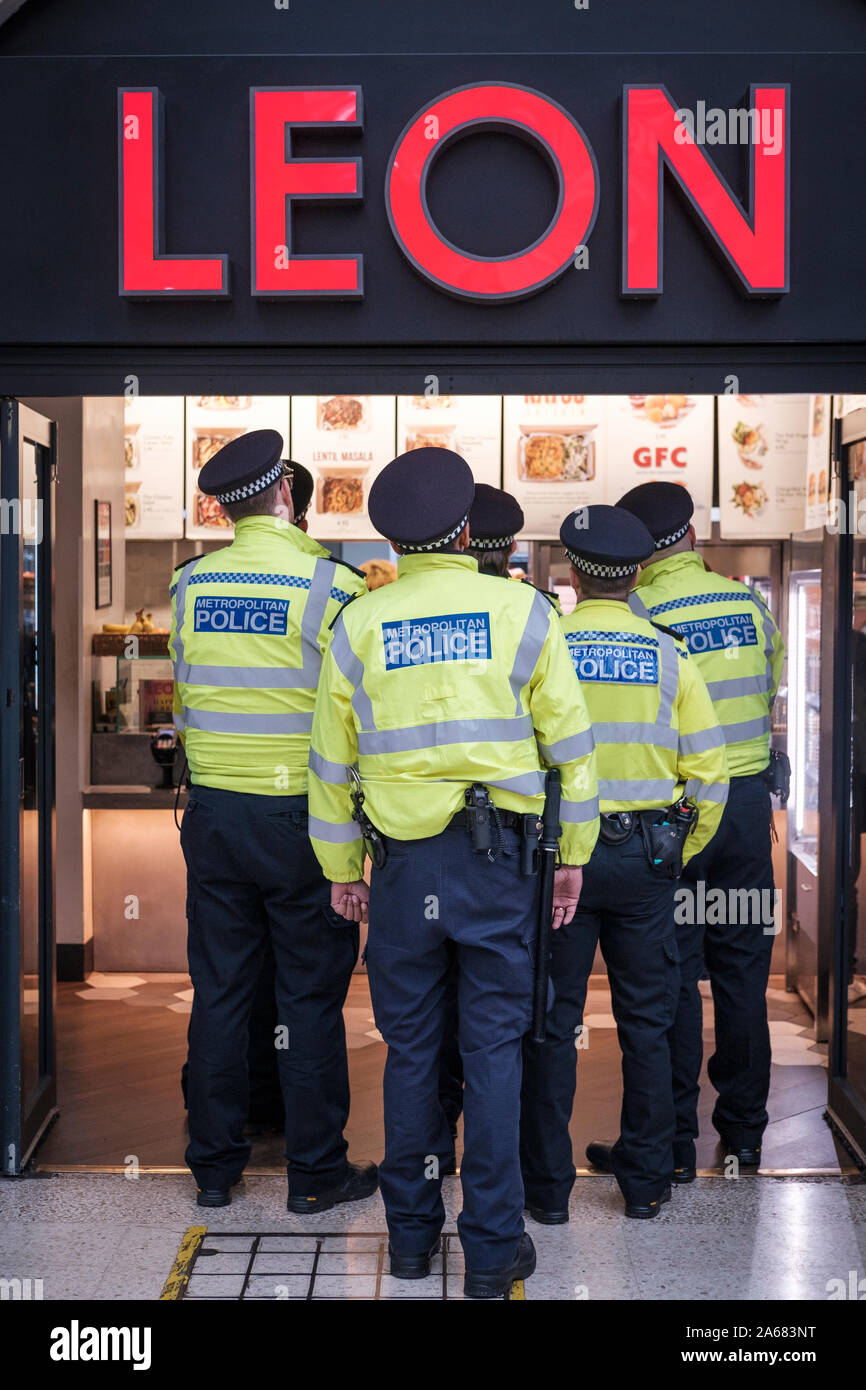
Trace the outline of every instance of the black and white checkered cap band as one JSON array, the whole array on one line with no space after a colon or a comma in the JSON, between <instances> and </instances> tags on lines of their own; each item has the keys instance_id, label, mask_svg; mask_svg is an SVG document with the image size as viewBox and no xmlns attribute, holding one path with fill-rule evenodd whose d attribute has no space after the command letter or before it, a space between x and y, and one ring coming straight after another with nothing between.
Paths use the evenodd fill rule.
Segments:
<instances>
[{"instance_id":1,"label":"black and white checkered cap band","mask_svg":"<svg viewBox=\"0 0 866 1390\"><path fill-rule=\"evenodd\" d=\"M441 548L460 535L468 520L468 512L457 525L447 534L437 539L422 545L409 544L401 541L397 541L403 551L410 553L428 552Z\"/></svg>"},{"instance_id":2,"label":"black and white checkered cap band","mask_svg":"<svg viewBox=\"0 0 866 1390\"><path fill-rule=\"evenodd\" d=\"M629 577L637 572L639 568L639 562L618 566L591 561L571 550L566 547L566 553L576 569L593 576L609 578L620 578Z\"/></svg>"},{"instance_id":3,"label":"black and white checkered cap band","mask_svg":"<svg viewBox=\"0 0 866 1390\"><path fill-rule=\"evenodd\" d=\"M674 544L682 538L687 533L690 523L688 520L684 525L675 532L667 536L656 539L655 544L655 549L658 550L666 548Z\"/></svg>"},{"instance_id":4,"label":"black and white checkered cap band","mask_svg":"<svg viewBox=\"0 0 866 1390\"><path fill-rule=\"evenodd\" d=\"M514 539L513 535L497 537L487 537L481 538L470 534L470 548L482 550L491 550L503 548L511 544Z\"/></svg>"},{"instance_id":5,"label":"black and white checkered cap band","mask_svg":"<svg viewBox=\"0 0 866 1390\"><path fill-rule=\"evenodd\" d=\"M264 474L256 480L241 487L215 494L216 500L221 504L238 502L253 496L264 490L279 479L282 473L282 462L279 461Z\"/></svg>"}]
</instances>

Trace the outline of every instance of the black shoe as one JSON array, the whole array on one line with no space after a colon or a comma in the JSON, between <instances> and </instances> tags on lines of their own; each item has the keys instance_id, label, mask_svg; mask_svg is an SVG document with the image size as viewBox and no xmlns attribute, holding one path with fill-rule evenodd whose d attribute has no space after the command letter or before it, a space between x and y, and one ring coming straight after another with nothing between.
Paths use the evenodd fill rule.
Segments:
<instances>
[{"instance_id":1,"label":"black shoe","mask_svg":"<svg viewBox=\"0 0 866 1390\"><path fill-rule=\"evenodd\" d=\"M564 1224L569 1221L569 1212L567 1208L562 1210L552 1210L533 1205L528 1203L523 1210L536 1222L543 1225L553 1225Z\"/></svg>"},{"instance_id":2,"label":"black shoe","mask_svg":"<svg viewBox=\"0 0 866 1390\"><path fill-rule=\"evenodd\" d=\"M287 1196L287 1210L299 1214L316 1214L326 1211L339 1204L362 1200L372 1195L378 1188L378 1172L376 1164L371 1162L361 1165L349 1163L346 1174L340 1183L317 1194Z\"/></svg>"},{"instance_id":3,"label":"black shoe","mask_svg":"<svg viewBox=\"0 0 866 1390\"><path fill-rule=\"evenodd\" d=\"M612 1143L594 1141L587 1145L585 1152L587 1159L592 1166L605 1173L612 1174L614 1170L611 1157Z\"/></svg>"},{"instance_id":4,"label":"black shoe","mask_svg":"<svg viewBox=\"0 0 866 1390\"><path fill-rule=\"evenodd\" d=\"M673 1168L671 1176L671 1182L676 1185L683 1185L691 1183L695 1180L697 1175L696 1168L692 1166L682 1166Z\"/></svg>"},{"instance_id":5,"label":"black shoe","mask_svg":"<svg viewBox=\"0 0 866 1390\"><path fill-rule=\"evenodd\" d=\"M231 1190L241 1180L239 1179L227 1188L197 1188L196 1202L198 1206L209 1208L225 1207L231 1204L232 1199Z\"/></svg>"},{"instance_id":6,"label":"black shoe","mask_svg":"<svg viewBox=\"0 0 866 1390\"><path fill-rule=\"evenodd\" d=\"M464 1295L468 1298L488 1299L501 1297L508 1293L514 1281L529 1278L536 1269L536 1253L531 1237L525 1232L521 1238L515 1258L509 1266L494 1270L471 1270L466 1268L464 1282Z\"/></svg>"},{"instance_id":7,"label":"black shoe","mask_svg":"<svg viewBox=\"0 0 866 1390\"><path fill-rule=\"evenodd\" d=\"M720 1134L720 1141L726 1156L735 1156L740 1168L759 1169L761 1161L761 1145L736 1147L726 1136Z\"/></svg>"},{"instance_id":8,"label":"black shoe","mask_svg":"<svg viewBox=\"0 0 866 1390\"><path fill-rule=\"evenodd\" d=\"M627 1217L635 1219L654 1219L658 1214L662 1205L671 1200L671 1189L669 1185L656 1200L646 1203L635 1204L626 1202L625 1213Z\"/></svg>"},{"instance_id":9,"label":"black shoe","mask_svg":"<svg viewBox=\"0 0 866 1390\"><path fill-rule=\"evenodd\" d=\"M430 1262L439 1249L439 1238L426 1252L410 1254L396 1254L393 1250L389 1241L390 1272L393 1277L406 1280L419 1280L428 1277L430 1273Z\"/></svg>"}]
</instances>

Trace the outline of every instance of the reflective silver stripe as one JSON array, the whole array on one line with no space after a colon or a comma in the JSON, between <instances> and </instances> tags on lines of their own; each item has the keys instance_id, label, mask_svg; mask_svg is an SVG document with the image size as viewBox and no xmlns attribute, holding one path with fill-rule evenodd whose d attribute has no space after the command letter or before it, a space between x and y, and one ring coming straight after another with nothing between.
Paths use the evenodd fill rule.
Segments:
<instances>
[{"instance_id":1,"label":"reflective silver stripe","mask_svg":"<svg viewBox=\"0 0 866 1390\"><path fill-rule=\"evenodd\" d=\"M762 736L769 733L771 725L770 713L762 717L733 724L726 724L722 726L726 743L745 741Z\"/></svg>"},{"instance_id":2,"label":"reflective silver stripe","mask_svg":"<svg viewBox=\"0 0 866 1390\"><path fill-rule=\"evenodd\" d=\"M191 665L183 660L175 663L175 680L189 684L217 686L228 689L305 689L314 690L317 682L316 674L307 668L223 666L213 665Z\"/></svg>"},{"instance_id":3,"label":"reflective silver stripe","mask_svg":"<svg viewBox=\"0 0 866 1390\"><path fill-rule=\"evenodd\" d=\"M519 715L522 711L521 692L533 675L546 640L550 625L551 604L540 592L535 594L521 639L518 646L510 676L510 684L515 700L515 714Z\"/></svg>"},{"instance_id":4,"label":"reflective silver stripe","mask_svg":"<svg viewBox=\"0 0 866 1390\"><path fill-rule=\"evenodd\" d=\"M183 717L187 729L226 734L279 735L311 732L313 712L282 714L237 712L204 710L183 706Z\"/></svg>"},{"instance_id":5,"label":"reflective silver stripe","mask_svg":"<svg viewBox=\"0 0 866 1390\"><path fill-rule=\"evenodd\" d=\"M656 721L657 729L669 727L672 722L673 704L677 693L679 681L679 657L674 639L669 634L658 632L660 648L661 665L660 688L660 703Z\"/></svg>"},{"instance_id":6,"label":"reflective silver stripe","mask_svg":"<svg viewBox=\"0 0 866 1390\"><path fill-rule=\"evenodd\" d=\"M627 804L638 801L659 800L665 802L670 802L675 784L674 778L668 779L599 779L598 788L600 799L621 801Z\"/></svg>"},{"instance_id":7,"label":"reflective silver stripe","mask_svg":"<svg viewBox=\"0 0 866 1390\"><path fill-rule=\"evenodd\" d=\"M613 722L595 723L593 729L596 744L609 743L635 743L648 744L659 748L676 749L678 745L678 735L676 729L651 723L611 721Z\"/></svg>"},{"instance_id":8,"label":"reflective silver stripe","mask_svg":"<svg viewBox=\"0 0 866 1390\"><path fill-rule=\"evenodd\" d=\"M361 837L358 825L353 821L346 823L335 824L310 815L308 819L308 836L330 843L343 844L359 841Z\"/></svg>"},{"instance_id":9,"label":"reflective silver stripe","mask_svg":"<svg viewBox=\"0 0 866 1390\"><path fill-rule=\"evenodd\" d=\"M309 767L321 781L335 785L345 785L348 781L348 771L346 765L334 762L320 755L315 749L311 748L309 755Z\"/></svg>"},{"instance_id":10,"label":"reflective silver stripe","mask_svg":"<svg viewBox=\"0 0 866 1390\"><path fill-rule=\"evenodd\" d=\"M697 754L713 748L720 747L725 743L725 734L721 727L717 726L689 734L680 734L679 739L679 754Z\"/></svg>"},{"instance_id":11,"label":"reflective silver stripe","mask_svg":"<svg viewBox=\"0 0 866 1390\"><path fill-rule=\"evenodd\" d=\"M179 732L183 732L185 728L184 720L180 714L174 712L173 717L173 722L174 726Z\"/></svg>"},{"instance_id":12,"label":"reflective silver stripe","mask_svg":"<svg viewBox=\"0 0 866 1390\"><path fill-rule=\"evenodd\" d=\"M200 559L184 566L179 577L175 595L175 634L174 638L175 680L183 679L177 673L177 665L184 663L184 646L182 633L185 610L185 596L191 574L197 569Z\"/></svg>"},{"instance_id":13,"label":"reflective silver stripe","mask_svg":"<svg viewBox=\"0 0 866 1390\"><path fill-rule=\"evenodd\" d=\"M729 783L720 783L704 784L698 779L690 779L685 783L684 795L698 801L710 801L724 805L728 800Z\"/></svg>"},{"instance_id":14,"label":"reflective silver stripe","mask_svg":"<svg viewBox=\"0 0 866 1390\"><path fill-rule=\"evenodd\" d=\"M733 677L715 681L707 682L707 689L713 701L731 698L737 698L753 695L763 695L768 693L772 686L772 678L764 675L756 675L743 677Z\"/></svg>"},{"instance_id":15,"label":"reflective silver stripe","mask_svg":"<svg viewBox=\"0 0 866 1390\"><path fill-rule=\"evenodd\" d=\"M545 774L540 770L522 774L506 779L486 782L487 786L514 793L519 795L532 796L543 794L545 787Z\"/></svg>"},{"instance_id":16,"label":"reflective silver stripe","mask_svg":"<svg viewBox=\"0 0 866 1390\"><path fill-rule=\"evenodd\" d=\"M319 645L319 638L331 589L336 576L336 564L333 560L316 559L314 572L304 608L301 625L301 637L304 669L315 673L314 678L308 682L312 687L317 684L321 663L321 649Z\"/></svg>"},{"instance_id":17,"label":"reflective silver stripe","mask_svg":"<svg viewBox=\"0 0 866 1390\"><path fill-rule=\"evenodd\" d=\"M752 586L747 586L755 601L759 611L762 615L764 639L765 667L768 693L772 688L772 672L773 640L775 625L769 610L758 592Z\"/></svg>"},{"instance_id":18,"label":"reflective silver stripe","mask_svg":"<svg viewBox=\"0 0 866 1390\"><path fill-rule=\"evenodd\" d=\"M636 590L632 590L629 595L628 600L629 607L635 615L651 621L650 612L638 594Z\"/></svg>"},{"instance_id":19,"label":"reflective silver stripe","mask_svg":"<svg viewBox=\"0 0 866 1390\"><path fill-rule=\"evenodd\" d=\"M376 727L371 700L362 684L364 672L362 663L351 648L342 620L338 619L334 628L334 634L330 650L339 669L345 678L353 688L351 704L362 729L375 730Z\"/></svg>"},{"instance_id":20,"label":"reflective silver stripe","mask_svg":"<svg viewBox=\"0 0 866 1390\"><path fill-rule=\"evenodd\" d=\"M559 740L552 744L539 744L539 749L544 759L547 764L557 766L590 754L595 746L595 741L593 729L589 728L580 733Z\"/></svg>"},{"instance_id":21,"label":"reflective silver stripe","mask_svg":"<svg viewBox=\"0 0 866 1390\"><path fill-rule=\"evenodd\" d=\"M472 719L437 722L414 727L380 731L358 732L358 754L371 755L384 753L414 751L465 742L481 743L514 742L533 736L532 716L526 714L515 718L499 719Z\"/></svg>"},{"instance_id":22,"label":"reflective silver stripe","mask_svg":"<svg viewBox=\"0 0 866 1390\"><path fill-rule=\"evenodd\" d=\"M599 803L598 796L578 803L562 799L560 809L560 819L567 824L584 824L596 818L599 813Z\"/></svg>"}]
</instances>

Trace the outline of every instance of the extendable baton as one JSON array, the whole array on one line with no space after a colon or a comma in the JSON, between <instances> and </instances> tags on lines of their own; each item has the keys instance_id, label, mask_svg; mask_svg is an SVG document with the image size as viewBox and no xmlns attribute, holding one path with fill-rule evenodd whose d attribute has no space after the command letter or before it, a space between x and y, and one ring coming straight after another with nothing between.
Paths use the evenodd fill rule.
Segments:
<instances>
[{"instance_id":1,"label":"extendable baton","mask_svg":"<svg viewBox=\"0 0 866 1390\"><path fill-rule=\"evenodd\" d=\"M538 919L532 1027L532 1041L542 1043L546 1040L546 1021L555 873L561 827L559 821L561 793L561 780L558 768L552 768L547 771L545 786L545 803L539 849Z\"/></svg>"}]
</instances>

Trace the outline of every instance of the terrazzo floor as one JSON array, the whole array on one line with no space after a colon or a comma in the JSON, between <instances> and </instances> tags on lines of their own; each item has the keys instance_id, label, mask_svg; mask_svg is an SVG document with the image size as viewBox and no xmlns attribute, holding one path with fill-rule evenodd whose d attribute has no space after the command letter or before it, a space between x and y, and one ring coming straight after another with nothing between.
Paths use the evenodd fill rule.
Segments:
<instances>
[{"instance_id":1,"label":"terrazzo floor","mask_svg":"<svg viewBox=\"0 0 866 1390\"><path fill-rule=\"evenodd\" d=\"M81 1300L158 1299L186 1229L206 1224L207 1234L185 1295L189 1300L288 1299L462 1299L462 1263L454 1225L460 1202L459 1178L445 1178L447 1279L440 1256L430 1279L410 1285L391 1280L383 1250L385 1215L379 1196L311 1218L287 1214L283 1178L247 1177L226 1210L203 1211L195 1206L192 1180L181 1176L63 1175L0 1181L0 1276L42 1279L44 1299ZM673 1200L652 1223L627 1220L613 1179L599 1176L576 1179L569 1225L549 1228L526 1221L538 1251L538 1272L525 1283L525 1300L828 1300L839 1279L850 1288L852 1273L866 1291L866 1182L859 1178L704 1178L674 1192Z\"/></svg>"}]
</instances>

